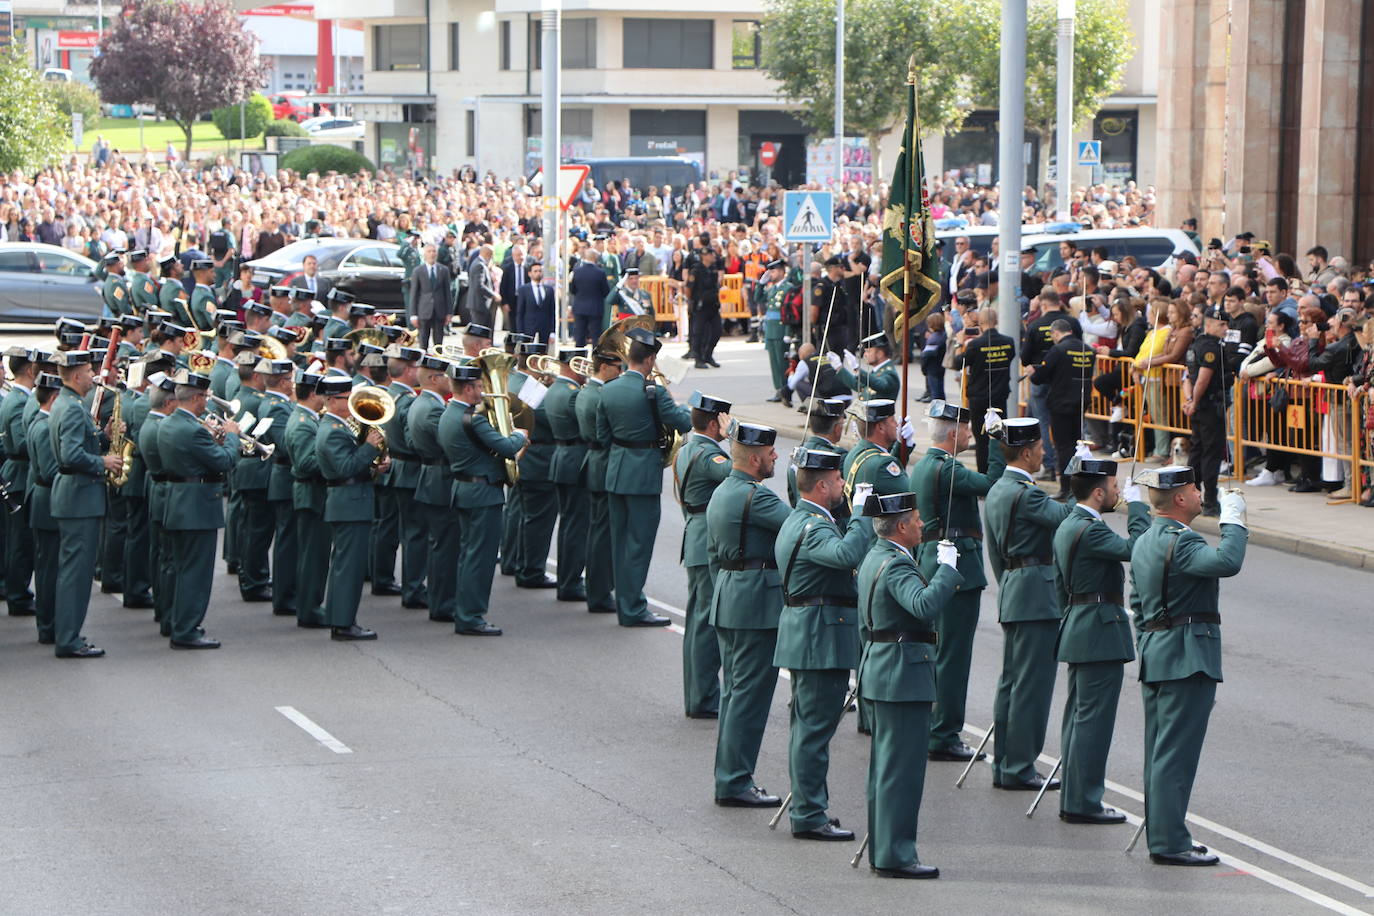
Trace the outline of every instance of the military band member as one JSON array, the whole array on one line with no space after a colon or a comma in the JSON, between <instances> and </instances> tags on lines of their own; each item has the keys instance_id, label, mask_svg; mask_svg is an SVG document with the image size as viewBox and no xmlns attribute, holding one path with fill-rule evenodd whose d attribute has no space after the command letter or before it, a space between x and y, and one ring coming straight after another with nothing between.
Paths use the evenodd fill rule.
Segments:
<instances>
[{"instance_id":1,"label":"military band member","mask_svg":"<svg viewBox=\"0 0 1374 916\"><path fill-rule=\"evenodd\" d=\"M159 263L161 270L161 277L158 295L158 304L161 310L168 313L173 321L188 328L193 325L189 307L189 298L182 281L185 271L182 261L173 255L162 259Z\"/></svg>"},{"instance_id":2,"label":"military band member","mask_svg":"<svg viewBox=\"0 0 1374 916\"><path fill-rule=\"evenodd\" d=\"M884 332L878 332L860 341L863 348L863 364L859 365L849 353L844 360L832 352L827 357L839 380L855 392L856 397L868 399L894 399L900 394L900 379L892 359L892 346Z\"/></svg>"},{"instance_id":3,"label":"military band member","mask_svg":"<svg viewBox=\"0 0 1374 916\"><path fill-rule=\"evenodd\" d=\"M585 587L589 613L616 613L617 607L614 592L614 563L608 494L606 488L606 477L609 455L606 445L597 438L596 418L604 384L620 376L622 364L618 356L593 349L594 374L588 378L578 394L575 405L579 434L586 443L587 452L584 466L588 507L588 535L586 547Z\"/></svg>"},{"instance_id":4,"label":"military band member","mask_svg":"<svg viewBox=\"0 0 1374 916\"><path fill-rule=\"evenodd\" d=\"M212 285L215 269L214 260L207 258L199 258L191 261L190 270L195 284L191 294L187 314L193 327L201 331L211 331L214 327L214 314L219 308L219 299Z\"/></svg>"},{"instance_id":5,"label":"military band member","mask_svg":"<svg viewBox=\"0 0 1374 916\"><path fill-rule=\"evenodd\" d=\"M186 346L186 337L192 331L190 327L170 322L163 322L157 325L152 337L152 342L157 350L164 354L169 355L176 363L178 369L187 368L188 360L184 353Z\"/></svg>"},{"instance_id":6,"label":"military band member","mask_svg":"<svg viewBox=\"0 0 1374 916\"><path fill-rule=\"evenodd\" d=\"M502 514L499 562L502 575L514 577L523 565L520 555L521 545L521 526L523 521L522 488L518 482L508 487ZM518 397L529 377L524 371L525 359L519 359L518 363L507 372L507 391L512 398L509 402L513 417L529 408ZM525 344L534 341L531 336L521 333L507 333L503 345L506 352L518 357L520 348Z\"/></svg>"},{"instance_id":7,"label":"military band member","mask_svg":"<svg viewBox=\"0 0 1374 916\"><path fill-rule=\"evenodd\" d=\"M618 624L628 627L667 626L670 619L650 612L643 592L660 518L663 459L661 431L665 427L684 434L690 427L690 412L673 401L665 387L650 383L661 342L647 329L633 328L629 332L628 370L604 386L596 410L596 437L608 450L606 484L609 500Z\"/></svg>"},{"instance_id":8,"label":"military band member","mask_svg":"<svg viewBox=\"0 0 1374 916\"><path fill-rule=\"evenodd\" d=\"M351 341L343 337L331 337L325 339L323 346L323 357L326 377L345 377L349 379L351 387L354 383L354 376L356 365L356 359Z\"/></svg>"},{"instance_id":9,"label":"military band member","mask_svg":"<svg viewBox=\"0 0 1374 916\"><path fill-rule=\"evenodd\" d=\"M378 490L378 522L372 557L372 592L376 595L400 595L403 607L420 608L428 606L425 582L428 561L427 526L415 504L416 484L420 471L417 454L406 433L406 415L416 396L419 383L419 362L424 354L420 349L393 344L385 350L386 370L390 383L387 389L395 401L395 414L384 427L391 464L390 470L381 478ZM395 579L397 549L401 552L401 573L399 588Z\"/></svg>"},{"instance_id":10,"label":"military band member","mask_svg":"<svg viewBox=\"0 0 1374 916\"><path fill-rule=\"evenodd\" d=\"M208 377L182 370L175 376L177 409L157 426L158 447L167 483L162 529L172 545L174 578L170 619L170 646L175 649L218 649L221 643L205 636L202 626L208 607L217 533L224 523L221 493L225 477L239 457L238 425L231 419L220 420L220 429L214 433L202 423L209 387Z\"/></svg>"},{"instance_id":11,"label":"military band member","mask_svg":"<svg viewBox=\"0 0 1374 916\"><path fill-rule=\"evenodd\" d=\"M829 745L843 715L851 671L858 668L860 660L855 572L873 541L872 523L857 511L842 532L832 510L845 502L844 481L840 473L843 457L831 450L803 450L795 463L800 499L778 534L774 556L782 575L783 607L778 626L774 667L790 669L792 690L789 751L792 800L790 819L794 838L830 841L852 840L855 834L827 816ZM855 491L853 504L862 510L872 490L863 483Z\"/></svg>"},{"instance_id":12,"label":"military band member","mask_svg":"<svg viewBox=\"0 0 1374 916\"><path fill-rule=\"evenodd\" d=\"M774 447L776 430L748 423L733 423L731 433L732 471L710 497L706 515L709 549L718 568L709 621L716 631L721 653L722 687L715 765L715 804L733 807L776 807L781 800L755 783L754 772L778 676L773 661L783 600L774 548L778 532L790 514L788 507L762 482L773 475L777 456Z\"/></svg>"},{"instance_id":13,"label":"military band member","mask_svg":"<svg viewBox=\"0 0 1374 916\"><path fill-rule=\"evenodd\" d=\"M291 459L292 493L296 539L296 599L297 627L309 629L327 628L323 609L331 544L330 527L325 523L326 485L319 466L316 441L324 399L318 387L324 377L310 367L295 375L295 407L285 429L285 445Z\"/></svg>"},{"instance_id":14,"label":"military band member","mask_svg":"<svg viewBox=\"0 0 1374 916\"><path fill-rule=\"evenodd\" d=\"M418 362L419 392L406 408L405 436L415 454L418 468L415 476L414 505L426 533L427 552L425 570L427 596L420 600L428 605L429 620L454 624L457 604L458 572L461 561L461 531L458 514L453 507L453 481L445 449L439 440L439 424L446 405L445 395L451 390L446 372L448 362L425 353Z\"/></svg>"},{"instance_id":15,"label":"military band member","mask_svg":"<svg viewBox=\"0 0 1374 916\"><path fill-rule=\"evenodd\" d=\"M453 479L453 505L457 507L461 532L461 583L455 613L455 631L463 636L499 636L503 631L486 620L498 546L496 535L504 499L505 461L519 458L529 439L521 429L505 437L475 408L482 398L480 367L469 364L454 364L447 369L453 393L440 420L439 435Z\"/></svg>"},{"instance_id":16,"label":"military band member","mask_svg":"<svg viewBox=\"0 0 1374 916\"><path fill-rule=\"evenodd\" d=\"M358 349L360 356L358 362L359 370L354 377L354 387L372 386L387 387L390 383L387 367L387 361L384 355L384 348L374 344L364 342L359 344Z\"/></svg>"},{"instance_id":17,"label":"military band member","mask_svg":"<svg viewBox=\"0 0 1374 916\"><path fill-rule=\"evenodd\" d=\"M173 378L162 371L150 376L149 409L138 435L138 456L146 467L144 492L149 522L148 538L153 598L154 620L159 626L162 636L171 637L172 596L175 578L172 543L164 527L168 484L167 479L168 470L162 460L158 439L160 425L178 406Z\"/></svg>"},{"instance_id":18,"label":"military band member","mask_svg":"<svg viewBox=\"0 0 1374 916\"><path fill-rule=\"evenodd\" d=\"M153 608L153 573L150 526L146 496L147 466L138 448L142 427L151 408L147 392L149 374L158 371L174 371L174 361L154 354L153 358L140 360L136 372L132 363L126 375L126 388L110 396L120 397L126 440L133 446L131 462L124 485L116 488L126 513L125 540L122 558L123 606L132 609ZM110 512L116 511L117 502L111 499Z\"/></svg>"},{"instance_id":19,"label":"military band member","mask_svg":"<svg viewBox=\"0 0 1374 916\"><path fill-rule=\"evenodd\" d=\"M326 307L331 311L323 332L324 338L343 338L348 331L355 329L354 318L370 315L371 311L361 310L356 317L353 313L355 301L353 294L336 288L331 288L325 297Z\"/></svg>"},{"instance_id":20,"label":"military band member","mask_svg":"<svg viewBox=\"0 0 1374 916\"><path fill-rule=\"evenodd\" d=\"M247 603L273 602L270 551L275 524L272 507L268 504L268 490L272 474L272 464L253 453L240 455L232 472L233 488L237 496L239 509L234 528L238 540L239 584L241 599ZM246 350L235 355L240 387L235 395L241 404L235 420L242 423L251 415L254 427L261 421L268 374L257 369L264 362L268 371L272 369L270 361L263 360L255 350ZM252 429L244 429L246 435L252 435Z\"/></svg>"},{"instance_id":21,"label":"military band member","mask_svg":"<svg viewBox=\"0 0 1374 916\"><path fill-rule=\"evenodd\" d=\"M551 381L543 406L555 444L549 475L556 489L558 522L557 541L556 598L561 601L585 602L587 595L584 579L587 553L589 507L584 468L588 448L578 426L576 404L586 379L571 367L573 357L586 358L589 352L586 348L566 348L559 351L560 374Z\"/></svg>"},{"instance_id":22,"label":"military band member","mask_svg":"<svg viewBox=\"0 0 1374 916\"><path fill-rule=\"evenodd\" d=\"M312 308L314 298L311 291L303 287L291 287L290 292L290 297L293 310L285 320L285 327L291 328L300 327L311 327L314 322L314 314Z\"/></svg>"},{"instance_id":23,"label":"military band member","mask_svg":"<svg viewBox=\"0 0 1374 916\"><path fill-rule=\"evenodd\" d=\"M1035 762L1043 749L1057 668L1055 649L1062 613L1055 587L1054 533L1072 509L1066 504L1057 502L1035 484L1033 475L1040 470L1044 459L1044 441L1039 421L1030 417L1003 420L1001 448L1008 464L1002 477L991 488L986 499L986 536L990 564L999 584L998 607L1004 638L1003 662L994 705L993 784L995 788L1038 791L1046 781L1036 772ZM1049 789L1059 789L1059 780L1051 779Z\"/></svg>"},{"instance_id":24,"label":"military band member","mask_svg":"<svg viewBox=\"0 0 1374 916\"><path fill-rule=\"evenodd\" d=\"M117 358L122 365L143 356L144 346L144 335L145 321L141 315L130 314L122 316L118 321L116 326L122 329L122 333L117 350Z\"/></svg>"},{"instance_id":25,"label":"military band member","mask_svg":"<svg viewBox=\"0 0 1374 916\"><path fill-rule=\"evenodd\" d=\"M970 412L965 408L937 399L928 409L931 445L913 469L911 477L927 539L916 551L921 573L929 578L937 572L938 540L952 540L959 554L960 581L950 599L939 604L936 629L940 636L934 652L937 700L931 716L930 760L967 762L975 752L961 740L974 635L977 627L982 591L987 584L982 551L983 528L977 503L1003 474L1006 459L999 448L992 451L987 474L980 474L964 466L955 457L971 444ZM984 421L995 432L1000 419L994 413Z\"/></svg>"},{"instance_id":26,"label":"military band member","mask_svg":"<svg viewBox=\"0 0 1374 916\"><path fill-rule=\"evenodd\" d=\"M815 402L807 421L808 433L801 447L808 450L832 451L844 457L847 453L839 444L844 434L846 403L839 399L820 399ZM788 463L788 487L789 505L796 507L799 495L796 484L796 466ZM844 506L839 505L840 517L846 517L848 513Z\"/></svg>"},{"instance_id":27,"label":"military band member","mask_svg":"<svg viewBox=\"0 0 1374 916\"><path fill-rule=\"evenodd\" d=\"M476 323L470 323L463 328L462 347L464 356L474 359L478 359L482 350L492 346L492 329L488 326Z\"/></svg>"},{"instance_id":28,"label":"military band member","mask_svg":"<svg viewBox=\"0 0 1374 916\"><path fill-rule=\"evenodd\" d=\"M30 474L27 426L22 423L25 409L32 399L32 390L38 369L33 350L22 347L11 347L5 353L11 388L0 403L0 445L5 459L0 467L0 477L11 496L22 504L18 512L6 512L3 520L5 552L4 585L6 603L9 616L33 616L35 596L29 585L34 573L34 545L27 532L30 526L29 509L25 496Z\"/></svg>"},{"instance_id":29,"label":"military band member","mask_svg":"<svg viewBox=\"0 0 1374 916\"><path fill-rule=\"evenodd\" d=\"M51 515L51 488L60 471L50 431L50 409L63 383L57 374L42 373L37 376L31 400L37 407L26 429L27 452L29 456L26 507L31 526L34 545L34 606L39 644L53 645L55 641L55 605L59 565L60 538L57 520Z\"/></svg>"},{"instance_id":30,"label":"military band member","mask_svg":"<svg viewBox=\"0 0 1374 916\"><path fill-rule=\"evenodd\" d=\"M293 309L291 295L291 287L280 285L269 286L268 295L268 305L271 310L270 323L272 327L287 327Z\"/></svg>"},{"instance_id":31,"label":"military band member","mask_svg":"<svg viewBox=\"0 0 1374 916\"><path fill-rule=\"evenodd\" d=\"M150 309L158 308L159 302L159 291L157 285L150 275L151 260L147 251L143 249L135 249L128 253L128 263L131 269L128 274L128 286L133 313L140 317Z\"/></svg>"},{"instance_id":32,"label":"military band member","mask_svg":"<svg viewBox=\"0 0 1374 916\"><path fill-rule=\"evenodd\" d=\"M232 370L224 382L225 397L230 400L238 400L255 406L259 397L254 386L248 384L253 377L253 370L260 356L259 351L262 345L263 336L253 331L241 330L231 335ZM245 392L245 387L253 390Z\"/></svg>"},{"instance_id":33,"label":"military band member","mask_svg":"<svg viewBox=\"0 0 1374 916\"><path fill-rule=\"evenodd\" d=\"M557 492L550 471L556 444L542 398L531 408L533 423L529 445L519 463L520 477L516 489L520 491L518 503L520 514L515 582L518 588L533 589L557 588L557 581L546 573L548 555L558 514ZM519 350L523 363L527 365L528 357L546 354L547 346L537 340L521 344Z\"/></svg>"},{"instance_id":34,"label":"military band member","mask_svg":"<svg viewBox=\"0 0 1374 916\"><path fill-rule=\"evenodd\" d=\"M365 436L358 436L350 426L348 402L353 386L347 379L330 377L321 381L318 387L325 398L326 411L320 422L315 442L319 471L326 484L324 521L331 527L331 545L328 578L324 605L325 621L331 628L331 638L337 640L372 640L378 638L376 632L358 625L356 620L368 558L368 538L374 515L374 472L384 474L390 468L387 458L373 468L385 439L380 429L367 426Z\"/></svg>"},{"instance_id":35,"label":"military band member","mask_svg":"<svg viewBox=\"0 0 1374 916\"><path fill-rule=\"evenodd\" d=\"M117 317L127 314L132 314L133 309L127 281L124 275L126 269L122 250L114 249L105 255L102 261L105 271L101 292L102 300L106 310L106 317Z\"/></svg>"},{"instance_id":36,"label":"military band member","mask_svg":"<svg viewBox=\"0 0 1374 916\"><path fill-rule=\"evenodd\" d=\"M1075 824L1113 824L1125 822L1125 816L1102 804L1107 763L1125 664L1135 658L1129 618L1124 608L1124 561L1129 560L1133 545L1150 526L1149 513L1138 486L1128 482L1124 490L1129 513L1127 538L1116 534L1101 517L1114 509L1119 498L1116 461L1074 457L1066 470L1076 506L1055 532L1053 541L1057 588L1064 616L1058 640L1057 659L1068 664L1068 693L1060 735L1063 770L1059 819Z\"/></svg>"},{"instance_id":37,"label":"military band member","mask_svg":"<svg viewBox=\"0 0 1374 916\"><path fill-rule=\"evenodd\" d=\"M271 523L271 590L273 614L279 616L295 616L297 612L297 545L290 452L286 445L286 432L294 409L291 397L295 365L289 360L260 359L254 371L264 379L264 388L257 415L260 421L271 420L270 424L259 433L255 429L253 437L266 446L273 447L273 456L261 462L269 468L266 495L267 512Z\"/></svg>"},{"instance_id":38,"label":"military band member","mask_svg":"<svg viewBox=\"0 0 1374 916\"><path fill-rule=\"evenodd\" d=\"M708 543L706 509L715 490L730 474L732 466L729 454L720 443L726 439L731 403L694 391L689 399L693 432L686 437L675 459L674 478L677 497L683 513L684 525L680 559L687 573L688 591L685 613L683 649L683 675L685 714L690 718L718 718L720 706L720 650L716 633L709 621L718 567L713 563Z\"/></svg>"},{"instance_id":39,"label":"military band member","mask_svg":"<svg viewBox=\"0 0 1374 916\"><path fill-rule=\"evenodd\" d=\"M858 675L861 697L873 703L872 746L867 784L870 866L880 877L928 879L939 878L939 868L921 864L915 844L926 765L922 744L930 729L931 705L937 701L936 672L931 649L936 642L942 607L950 601L961 580L958 549L949 541L925 542L915 493L870 496L863 511L874 518L875 542L858 569L857 588L860 615L871 636ZM935 548L935 568L928 574L920 570L912 552L924 542Z\"/></svg>"},{"instance_id":40,"label":"military band member","mask_svg":"<svg viewBox=\"0 0 1374 916\"><path fill-rule=\"evenodd\" d=\"M1219 859L1194 843L1184 820L1217 687L1222 678L1218 579L1237 575L1243 562L1248 537L1244 497L1231 490L1219 496L1221 543L1214 549L1188 525L1201 513L1203 496L1191 467L1172 466L1142 473L1137 482L1147 488L1156 519L1137 541L1131 553L1131 604L1137 629L1145 728L1144 776L1146 833L1152 862L1163 865L1204 866L1217 864Z\"/></svg>"}]
</instances>

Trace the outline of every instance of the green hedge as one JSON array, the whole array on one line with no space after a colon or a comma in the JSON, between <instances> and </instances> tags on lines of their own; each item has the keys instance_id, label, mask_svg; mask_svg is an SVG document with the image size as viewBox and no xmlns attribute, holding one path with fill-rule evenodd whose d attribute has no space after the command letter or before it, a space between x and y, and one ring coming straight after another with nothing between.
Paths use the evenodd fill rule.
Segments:
<instances>
[{"instance_id":1,"label":"green hedge","mask_svg":"<svg viewBox=\"0 0 1374 916\"><path fill-rule=\"evenodd\" d=\"M64 116L70 131L70 116L74 113L82 113L86 129L94 129L101 113L100 99L96 91L88 86L74 82L43 82L44 91L53 104Z\"/></svg>"},{"instance_id":2,"label":"green hedge","mask_svg":"<svg viewBox=\"0 0 1374 916\"><path fill-rule=\"evenodd\" d=\"M308 137L309 133L296 122L288 119L275 119L267 124L264 131L264 136L271 137Z\"/></svg>"},{"instance_id":3,"label":"green hedge","mask_svg":"<svg viewBox=\"0 0 1374 916\"><path fill-rule=\"evenodd\" d=\"M242 122L244 126L244 134L240 136L241 108L239 103L215 109L211 114L211 118L218 130L225 139L232 140L257 137L263 134L266 127L273 119L272 105L268 99L259 93L254 93L242 108Z\"/></svg>"},{"instance_id":4,"label":"green hedge","mask_svg":"<svg viewBox=\"0 0 1374 916\"><path fill-rule=\"evenodd\" d=\"M283 156L279 164L281 168L288 169L301 174L315 172L323 174L330 171L351 175L362 171L375 172L376 166L363 155L343 147L323 144L295 149Z\"/></svg>"}]
</instances>

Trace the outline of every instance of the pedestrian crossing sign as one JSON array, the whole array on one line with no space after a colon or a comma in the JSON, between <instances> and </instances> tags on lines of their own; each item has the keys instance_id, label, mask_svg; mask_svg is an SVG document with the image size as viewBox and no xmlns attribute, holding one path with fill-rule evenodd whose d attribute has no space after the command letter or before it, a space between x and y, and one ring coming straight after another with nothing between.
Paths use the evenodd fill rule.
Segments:
<instances>
[{"instance_id":1,"label":"pedestrian crossing sign","mask_svg":"<svg viewBox=\"0 0 1374 916\"><path fill-rule=\"evenodd\" d=\"M1095 167L1101 165L1101 142L1096 140L1090 141L1079 141L1078 146L1078 167Z\"/></svg>"},{"instance_id":2,"label":"pedestrian crossing sign","mask_svg":"<svg viewBox=\"0 0 1374 916\"><path fill-rule=\"evenodd\" d=\"M832 191L786 191L784 199L784 237L787 242L828 242L833 233L834 196Z\"/></svg>"}]
</instances>

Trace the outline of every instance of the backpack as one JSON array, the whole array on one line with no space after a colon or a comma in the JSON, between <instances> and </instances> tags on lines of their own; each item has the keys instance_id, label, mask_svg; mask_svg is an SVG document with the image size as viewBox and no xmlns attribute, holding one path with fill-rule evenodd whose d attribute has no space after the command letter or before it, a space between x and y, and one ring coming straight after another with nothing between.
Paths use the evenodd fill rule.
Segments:
<instances>
[{"instance_id":1,"label":"backpack","mask_svg":"<svg viewBox=\"0 0 1374 916\"><path fill-rule=\"evenodd\" d=\"M785 293L780 304L781 319L783 324L790 325L802 325L802 308L803 300L801 288L793 286Z\"/></svg>"}]
</instances>

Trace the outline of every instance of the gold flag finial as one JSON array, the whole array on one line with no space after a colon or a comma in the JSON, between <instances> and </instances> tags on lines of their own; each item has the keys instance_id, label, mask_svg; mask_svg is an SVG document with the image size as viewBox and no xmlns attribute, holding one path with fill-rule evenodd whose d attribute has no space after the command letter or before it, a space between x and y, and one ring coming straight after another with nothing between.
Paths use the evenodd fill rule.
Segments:
<instances>
[{"instance_id":1,"label":"gold flag finial","mask_svg":"<svg viewBox=\"0 0 1374 916\"><path fill-rule=\"evenodd\" d=\"M915 85L917 72L916 67L916 60L914 52L909 58L907 83L911 85Z\"/></svg>"}]
</instances>

